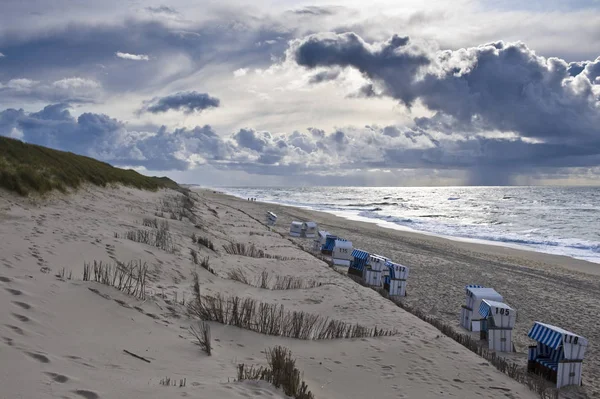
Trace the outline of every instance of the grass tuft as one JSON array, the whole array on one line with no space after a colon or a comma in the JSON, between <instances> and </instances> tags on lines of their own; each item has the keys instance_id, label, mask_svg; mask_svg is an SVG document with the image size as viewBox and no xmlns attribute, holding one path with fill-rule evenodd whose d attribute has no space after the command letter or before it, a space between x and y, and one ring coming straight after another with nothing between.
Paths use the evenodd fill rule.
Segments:
<instances>
[{"instance_id":1,"label":"grass tuft","mask_svg":"<svg viewBox=\"0 0 600 399\"><path fill-rule=\"evenodd\" d=\"M193 248L189 250L192 258L193 263L196 265L200 264L199 263L199 259L198 257L197 250L196 252Z\"/></svg>"},{"instance_id":2,"label":"grass tuft","mask_svg":"<svg viewBox=\"0 0 600 399\"><path fill-rule=\"evenodd\" d=\"M311 279L305 279L296 276L282 275L275 275L274 279L265 269L254 281L248 278L242 269L238 268L228 272L228 278L232 280L236 281L259 288L274 290L308 289L318 287L323 284L319 282Z\"/></svg>"},{"instance_id":3,"label":"grass tuft","mask_svg":"<svg viewBox=\"0 0 600 399\"><path fill-rule=\"evenodd\" d=\"M121 184L135 188L155 191L161 188L178 188L178 184L166 177L150 177L142 175L131 169L120 169L91 158L36 145L24 143L15 139L0 136L0 187L16 193L22 196L26 196L33 192L42 194L55 190L66 192L68 188L76 189L84 183L88 183L103 187L112 184Z\"/></svg>"},{"instance_id":4,"label":"grass tuft","mask_svg":"<svg viewBox=\"0 0 600 399\"><path fill-rule=\"evenodd\" d=\"M185 387L186 385L186 378L177 380L173 378L173 379L169 377L164 378L160 380L160 385L166 386L181 387Z\"/></svg>"},{"instance_id":5,"label":"grass tuft","mask_svg":"<svg viewBox=\"0 0 600 399\"><path fill-rule=\"evenodd\" d=\"M200 321L196 329L194 326L190 326L190 331L196 339L195 344L199 346L206 353L210 356L212 352L211 336L210 325L207 323Z\"/></svg>"},{"instance_id":6,"label":"grass tuft","mask_svg":"<svg viewBox=\"0 0 600 399\"><path fill-rule=\"evenodd\" d=\"M213 251L215 251L215 248L213 242L207 238L198 236L196 240L196 243L205 247Z\"/></svg>"},{"instance_id":7,"label":"grass tuft","mask_svg":"<svg viewBox=\"0 0 600 399\"><path fill-rule=\"evenodd\" d=\"M167 214L171 220L175 220L182 221L185 216L192 224L197 224L199 218L194 212L194 206L195 202L191 195L191 191L189 190L179 188L178 190L182 195L175 195L161 200L161 208L155 212L155 215L160 215L164 218Z\"/></svg>"},{"instance_id":8,"label":"grass tuft","mask_svg":"<svg viewBox=\"0 0 600 399\"><path fill-rule=\"evenodd\" d=\"M84 263L83 281L94 281L106 285L114 287L127 294L142 299L146 299L146 281L148 268L146 263L141 261L132 261L126 264L119 262L115 264L99 262L94 260L93 263Z\"/></svg>"},{"instance_id":9,"label":"grass tuft","mask_svg":"<svg viewBox=\"0 0 600 399\"><path fill-rule=\"evenodd\" d=\"M297 368L291 352L289 349L277 345L274 349L268 349L266 354L268 367L264 367L248 366L244 364L238 364L237 381L250 380L259 380L266 381L272 384L277 388L281 388L287 396L297 399L314 399L314 395L308 390L308 387L302 379L301 373Z\"/></svg>"},{"instance_id":10,"label":"grass tuft","mask_svg":"<svg viewBox=\"0 0 600 399\"><path fill-rule=\"evenodd\" d=\"M189 313L205 321L213 321L246 329L260 333L269 335L310 340L349 338L358 338L396 335L398 331L364 327L358 324L355 325L300 311L286 311L282 305L262 303L250 298L231 297L226 298L218 294L214 296L197 296L196 300L188 307Z\"/></svg>"},{"instance_id":11,"label":"grass tuft","mask_svg":"<svg viewBox=\"0 0 600 399\"><path fill-rule=\"evenodd\" d=\"M174 253L176 248L171 235L168 230L168 222L165 226L162 222L160 226L157 230L148 230L140 229L127 231L122 237L135 242L141 243L159 248L169 253ZM119 238L119 234L115 233L115 238Z\"/></svg>"},{"instance_id":12,"label":"grass tuft","mask_svg":"<svg viewBox=\"0 0 600 399\"><path fill-rule=\"evenodd\" d=\"M252 244L247 246L246 244L242 243L230 243L223 246L224 249L227 254L244 256L258 258L275 259L285 261L289 260L293 260L294 258L278 256L279 255L271 255L266 253L262 250L257 248Z\"/></svg>"},{"instance_id":13,"label":"grass tuft","mask_svg":"<svg viewBox=\"0 0 600 399\"><path fill-rule=\"evenodd\" d=\"M65 268L63 267L56 275L56 277L62 280L71 280L72 278L72 270L68 270L70 271L67 273Z\"/></svg>"},{"instance_id":14,"label":"grass tuft","mask_svg":"<svg viewBox=\"0 0 600 399\"><path fill-rule=\"evenodd\" d=\"M214 269L211 268L209 264L209 257L204 257L200 263L200 266L208 271L214 275L217 275Z\"/></svg>"}]
</instances>

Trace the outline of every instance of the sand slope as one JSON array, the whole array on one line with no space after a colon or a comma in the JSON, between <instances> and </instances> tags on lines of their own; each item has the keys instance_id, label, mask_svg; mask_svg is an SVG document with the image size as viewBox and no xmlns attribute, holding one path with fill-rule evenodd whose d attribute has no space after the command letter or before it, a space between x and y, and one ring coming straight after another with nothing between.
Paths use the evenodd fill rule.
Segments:
<instances>
[{"instance_id":1,"label":"sand slope","mask_svg":"<svg viewBox=\"0 0 600 399\"><path fill-rule=\"evenodd\" d=\"M464 285L473 283L493 287L504 296L506 302L517 309L518 317L516 326L515 343L520 353L516 360L526 363L526 348L530 343L527 333L535 320L560 326L587 337L590 342L583 367L584 388L577 390L567 389L562 393L570 397L600 397L600 354L598 346L600 334L596 327L595 316L600 310L600 265L565 257L489 245L483 245L449 240L431 236L382 228L374 224L346 220L329 214L290 207L244 201L233 197L206 193L217 201L235 207L241 206L249 215L259 218L268 210L276 212L279 217L277 230L284 234L292 220L314 220L320 223L320 227L353 241L354 246L381 254L411 267L406 302L422 309L454 325L459 329L458 318L460 307L464 302Z\"/></svg>"},{"instance_id":2,"label":"sand slope","mask_svg":"<svg viewBox=\"0 0 600 399\"><path fill-rule=\"evenodd\" d=\"M535 395L435 329L380 297L372 290L358 286L302 250L292 241L270 231L252 218L261 216L261 206L200 191L194 210L198 216L197 228L188 220L168 220L177 250L174 255L150 246L120 238L125 231L142 228L141 218L153 216L164 200L170 201L180 194L166 190L153 193L125 188L115 189L86 188L71 196L56 195L46 200L33 202L0 192L0 398L156 398L175 397L214 398L283 397L283 393L266 383L234 382L237 363L264 364L264 349L280 344L292 350L310 388L317 398L361 398L373 396L388 398L490 397L531 398ZM212 322L213 356L208 356L192 343L185 307L175 301L190 297L190 272L194 268L189 252L194 247L202 257L209 257L216 276L198 267L202 294L236 295L284 305L288 310L302 310L349 322L400 330L398 336L347 340L307 341L267 336ZM141 301L98 283L81 281L84 262L103 261L145 261L151 269L147 300ZM227 272L241 267L251 278L266 270L274 274L313 278L324 284L316 288L278 291L258 288L227 279ZM286 256L292 260L261 259L225 254L221 246L230 242L252 243L272 255ZM218 252L191 243L191 233L212 239ZM160 385L166 377L186 381L185 387ZM123 349L148 359L149 363L126 354ZM72 279L57 277L63 268Z\"/></svg>"}]
</instances>

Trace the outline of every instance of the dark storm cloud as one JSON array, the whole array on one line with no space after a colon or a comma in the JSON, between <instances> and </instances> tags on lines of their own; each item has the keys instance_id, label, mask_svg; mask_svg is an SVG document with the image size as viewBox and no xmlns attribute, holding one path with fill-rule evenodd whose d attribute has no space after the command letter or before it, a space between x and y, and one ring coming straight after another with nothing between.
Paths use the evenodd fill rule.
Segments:
<instances>
[{"instance_id":1,"label":"dark storm cloud","mask_svg":"<svg viewBox=\"0 0 600 399\"><path fill-rule=\"evenodd\" d=\"M384 94L394 98L409 107L417 100L436 113L432 118L415 118L416 128L424 132L466 135L470 140L460 143L463 147L454 165L478 171L482 174L498 175L499 166L510 173L533 165L573 165L579 163L574 157L580 157L583 163L597 162L600 143L600 60L572 63L556 58L541 58L524 44L496 42L470 48L456 50L434 51L422 45L413 43L406 37L394 36L386 42L369 44L353 33L337 34L315 34L292 43L289 54L300 64L310 69L327 67L331 68L350 67L357 69L368 79L382 88ZM473 136L492 131L517 134L518 140L474 140ZM432 150L424 153L432 165L453 164L450 159Z\"/></svg>"},{"instance_id":2,"label":"dark storm cloud","mask_svg":"<svg viewBox=\"0 0 600 399\"><path fill-rule=\"evenodd\" d=\"M451 117L452 123L467 126L476 123L490 130L517 132L520 136L560 141L567 139L597 137L600 133L600 112L592 87L597 76L597 62L583 65L569 64L560 59L539 57L524 44L497 42L472 48L434 52L416 44L411 44L407 37L394 36L384 43L369 44L353 33L311 35L292 44L291 54L299 64L309 68L326 67L354 67L366 77L382 86L385 94L399 100L409 107L418 98L430 109Z\"/></svg>"},{"instance_id":3,"label":"dark storm cloud","mask_svg":"<svg viewBox=\"0 0 600 399\"><path fill-rule=\"evenodd\" d=\"M381 95L380 93L376 92L374 85L371 83L367 83L360 87L360 88L357 93L356 93L351 96L356 97L362 97L367 98L376 97L380 97Z\"/></svg>"},{"instance_id":4,"label":"dark storm cloud","mask_svg":"<svg viewBox=\"0 0 600 399\"><path fill-rule=\"evenodd\" d=\"M189 91L187 92L180 92L160 98L155 98L150 101L143 107L142 111L156 114L159 113L163 113L172 110L182 111L186 113L201 112L206 109L220 107L220 100L205 93L201 93L194 91Z\"/></svg>"},{"instance_id":5,"label":"dark storm cloud","mask_svg":"<svg viewBox=\"0 0 600 399\"><path fill-rule=\"evenodd\" d=\"M408 37L394 36L387 41L376 46L367 44L364 40L354 33L332 34L327 33L312 35L293 44L293 55L297 63L310 68L323 67L354 67L371 79L381 79L384 83L391 79L395 85L386 85L389 94L409 105L420 95L412 85L416 75L420 68L429 64L431 60L425 52L417 48L407 46L409 41Z\"/></svg>"}]
</instances>

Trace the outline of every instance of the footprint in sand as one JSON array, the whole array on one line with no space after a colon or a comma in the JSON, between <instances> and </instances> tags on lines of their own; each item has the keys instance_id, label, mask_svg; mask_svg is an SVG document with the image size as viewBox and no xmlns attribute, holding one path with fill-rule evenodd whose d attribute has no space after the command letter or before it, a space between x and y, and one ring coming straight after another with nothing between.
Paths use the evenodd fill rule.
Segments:
<instances>
[{"instance_id":1,"label":"footprint in sand","mask_svg":"<svg viewBox=\"0 0 600 399\"><path fill-rule=\"evenodd\" d=\"M126 308L131 308L125 301L118 299L114 299L114 301L118 303L120 305Z\"/></svg>"},{"instance_id":2,"label":"footprint in sand","mask_svg":"<svg viewBox=\"0 0 600 399\"><path fill-rule=\"evenodd\" d=\"M6 288L6 292L7 291L13 295L16 296L22 295L23 294L22 291L18 290L19 289Z\"/></svg>"},{"instance_id":3,"label":"footprint in sand","mask_svg":"<svg viewBox=\"0 0 600 399\"><path fill-rule=\"evenodd\" d=\"M20 335L24 336L26 335L23 329L20 328L20 327L8 324L6 324L6 328L7 327L11 329L16 333Z\"/></svg>"},{"instance_id":4,"label":"footprint in sand","mask_svg":"<svg viewBox=\"0 0 600 399\"><path fill-rule=\"evenodd\" d=\"M13 305L14 304L26 310L30 310L32 307L32 306L24 302L17 301L13 301Z\"/></svg>"},{"instance_id":5,"label":"footprint in sand","mask_svg":"<svg viewBox=\"0 0 600 399\"><path fill-rule=\"evenodd\" d=\"M112 298L109 295L102 293L98 290L94 288L90 287L88 287L89 290L102 297L105 299L106 299L110 300Z\"/></svg>"},{"instance_id":6,"label":"footprint in sand","mask_svg":"<svg viewBox=\"0 0 600 399\"><path fill-rule=\"evenodd\" d=\"M19 320L19 321L24 322L28 322L31 320L26 316L15 313L11 313L11 315Z\"/></svg>"},{"instance_id":7,"label":"footprint in sand","mask_svg":"<svg viewBox=\"0 0 600 399\"><path fill-rule=\"evenodd\" d=\"M51 372L45 372L45 374L49 376L53 381L60 383L65 383L69 381L69 378L66 376L59 374Z\"/></svg>"},{"instance_id":8,"label":"footprint in sand","mask_svg":"<svg viewBox=\"0 0 600 399\"><path fill-rule=\"evenodd\" d=\"M13 281L10 278L2 276L0 276L0 282L2 282L7 283Z\"/></svg>"},{"instance_id":9,"label":"footprint in sand","mask_svg":"<svg viewBox=\"0 0 600 399\"><path fill-rule=\"evenodd\" d=\"M72 355L69 355L65 357L77 363L90 368L95 369L95 366L85 362L81 357Z\"/></svg>"},{"instance_id":10,"label":"footprint in sand","mask_svg":"<svg viewBox=\"0 0 600 399\"><path fill-rule=\"evenodd\" d=\"M34 359L42 363L48 364L50 361L48 357L42 354L29 352L27 352L25 353Z\"/></svg>"},{"instance_id":11,"label":"footprint in sand","mask_svg":"<svg viewBox=\"0 0 600 399\"><path fill-rule=\"evenodd\" d=\"M86 399L99 399L100 397L98 394L92 391L79 389L72 392Z\"/></svg>"}]
</instances>

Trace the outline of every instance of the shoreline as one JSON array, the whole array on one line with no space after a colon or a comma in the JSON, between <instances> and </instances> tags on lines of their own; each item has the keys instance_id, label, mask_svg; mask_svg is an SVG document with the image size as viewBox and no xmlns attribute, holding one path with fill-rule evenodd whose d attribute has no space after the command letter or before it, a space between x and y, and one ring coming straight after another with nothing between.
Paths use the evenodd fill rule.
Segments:
<instances>
[{"instance_id":1,"label":"shoreline","mask_svg":"<svg viewBox=\"0 0 600 399\"><path fill-rule=\"evenodd\" d=\"M600 261L598 263L587 260L566 255L555 254L547 252L536 250L528 246L488 240L444 235L413 229L390 222L358 216L350 215L343 215L344 211L334 211L316 210L307 206L301 206L293 205L271 201L257 201L253 203L277 206L307 211L312 213L329 215L352 222L363 223L373 225L383 229L396 231L401 233L449 241L458 245L463 244L476 246L483 246L485 251L495 251L491 248L496 248L498 254L512 255L512 251L518 251L517 256L533 257L534 259L543 258L544 263L557 264L572 271L590 274L600 276ZM217 188L193 186L192 189L201 190L215 191L222 195L229 196L243 201L245 199L234 194L221 191ZM529 253L533 255L528 256L522 253Z\"/></svg>"}]
</instances>

